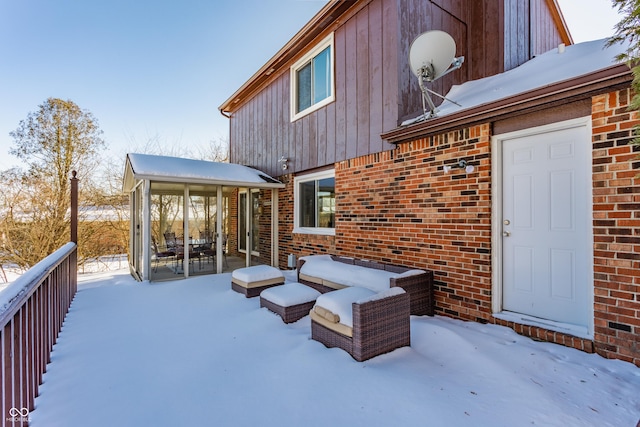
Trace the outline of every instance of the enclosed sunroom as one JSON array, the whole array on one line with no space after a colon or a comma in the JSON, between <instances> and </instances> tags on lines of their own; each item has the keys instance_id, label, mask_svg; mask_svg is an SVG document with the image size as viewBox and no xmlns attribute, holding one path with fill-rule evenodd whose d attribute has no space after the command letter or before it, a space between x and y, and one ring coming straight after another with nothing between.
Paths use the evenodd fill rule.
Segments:
<instances>
[{"instance_id":1,"label":"enclosed sunroom","mask_svg":"<svg viewBox=\"0 0 640 427\"><path fill-rule=\"evenodd\" d=\"M245 233L237 237L238 245L244 248L245 259L242 266L250 266L252 262L252 248L255 244L254 217L264 212L247 202L238 207L230 205L234 194L270 191L271 255L271 265L278 266L278 222L278 190L285 185L258 170L242 165L154 155L129 153L126 158L123 185L123 191L130 197L130 237L129 262L132 275L143 282L183 276L220 273L229 269L226 257L228 250L228 239L232 226L231 222L241 217L247 224L237 224ZM231 218L230 211L245 210Z\"/></svg>"}]
</instances>

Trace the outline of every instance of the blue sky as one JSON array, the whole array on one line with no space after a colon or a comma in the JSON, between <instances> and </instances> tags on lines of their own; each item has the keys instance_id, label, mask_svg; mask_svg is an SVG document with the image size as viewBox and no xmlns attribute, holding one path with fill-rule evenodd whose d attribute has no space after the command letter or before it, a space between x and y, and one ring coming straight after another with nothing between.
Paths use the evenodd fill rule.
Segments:
<instances>
[{"instance_id":1,"label":"blue sky","mask_svg":"<svg viewBox=\"0 0 640 427\"><path fill-rule=\"evenodd\" d=\"M93 114L97 119L110 149L106 155L123 157L126 152L142 146L150 139L158 139L170 147L205 147L210 140L228 138L228 121L216 109L270 58L325 4L325 0L184 0L180 1L122 0L0 0L0 169L6 169L17 162L7 153L14 141L9 135L23 119L49 97L69 99ZM612 27L618 20L609 0L558 0L576 42L607 37L613 33Z\"/></svg>"}]
</instances>

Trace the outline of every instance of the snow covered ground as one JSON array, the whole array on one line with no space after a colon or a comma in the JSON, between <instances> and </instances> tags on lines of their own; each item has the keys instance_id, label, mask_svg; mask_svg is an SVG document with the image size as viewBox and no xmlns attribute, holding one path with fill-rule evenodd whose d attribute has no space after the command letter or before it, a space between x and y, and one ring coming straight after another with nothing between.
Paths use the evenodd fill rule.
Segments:
<instances>
[{"instance_id":1,"label":"snow covered ground","mask_svg":"<svg viewBox=\"0 0 640 427\"><path fill-rule=\"evenodd\" d=\"M81 276L79 289L53 352L35 409L29 416L32 427L69 426L433 426L635 426L640 418L640 369L631 364L551 344L532 341L503 327L458 321L442 317L411 317L412 345L358 364L343 350L329 349L310 339L310 317L286 326L277 316L259 306L258 298L248 299L230 290L230 274L159 283L136 283L125 270Z\"/></svg>"}]
</instances>

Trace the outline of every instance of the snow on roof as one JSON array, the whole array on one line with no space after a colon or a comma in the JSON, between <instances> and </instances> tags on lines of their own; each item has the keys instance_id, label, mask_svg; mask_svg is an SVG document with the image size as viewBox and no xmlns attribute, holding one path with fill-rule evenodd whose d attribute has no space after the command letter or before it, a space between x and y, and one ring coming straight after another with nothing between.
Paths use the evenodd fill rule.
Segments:
<instances>
[{"instance_id":1,"label":"snow on roof","mask_svg":"<svg viewBox=\"0 0 640 427\"><path fill-rule=\"evenodd\" d=\"M239 164L215 162L173 157L144 154L130 153L127 156L127 164L125 172L125 191L129 191L133 186L132 180L126 178L143 179L148 179L156 181L195 183L218 185L244 186L258 188L278 188L285 187L282 183L268 175L256 169Z\"/></svg>"},{"instance_id":2,"label":"snow on roof","mask_svg":"<svg viewBox=\"0 0 640 427\"><path fill-rule=\"evenodd\" d=\"M463 110L475 107L560 82L591 74L618 64L614 58L625 51L625 46L621 44L606 47L607 39L603 39L566 46L562 49L556 48L538 56L513 69L503 73L453 86L445 97L461 105L446 100L437 108L437 116L440 117ZM416 118L405 121L402 125L410 125L423 119L422 114Z\"/></svg>"}]
</instances>

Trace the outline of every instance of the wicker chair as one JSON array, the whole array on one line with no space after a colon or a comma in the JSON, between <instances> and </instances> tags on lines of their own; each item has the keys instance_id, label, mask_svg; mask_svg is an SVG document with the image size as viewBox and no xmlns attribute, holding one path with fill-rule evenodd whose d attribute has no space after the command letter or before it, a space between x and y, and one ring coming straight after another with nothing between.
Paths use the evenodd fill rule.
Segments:
<instances>
[{"instance_id":1,"label":"wicker chair","mask_svg":"<svg viewBox=\"0 0 640 427\"><path fill-rule=\"evenodd\" d=\"M351 337L333 329L312 310L310 314L312 338L330 348L337 347L347 351L356 361L363 361L404 346L410 346L410 294L404 293L362 303L352 303L353 324Z\"/></svg>"}]
</instances>

